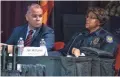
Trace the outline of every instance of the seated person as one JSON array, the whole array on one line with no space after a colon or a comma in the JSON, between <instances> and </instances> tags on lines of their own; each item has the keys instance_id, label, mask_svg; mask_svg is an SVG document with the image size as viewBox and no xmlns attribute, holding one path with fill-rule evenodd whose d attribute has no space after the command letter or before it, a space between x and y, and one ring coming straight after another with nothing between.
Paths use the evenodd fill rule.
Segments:
<instances>
[{"instance_id":1,"label":"seated person","mask_svg":"<svg viewBox=\"0 0 120 77\"><path fill-rule=\"evenodd\" d=\"M105 12L105 10L101 8L97 7L95 8L89 8L87 12L86 18L86 22L85 26L86 30L85 31L76 33L68 43L65 47L64 49L60 50L61 54L66 56L67 55L73 55L77 57L80 56L81 51L82 52L84 53L81 49L81 47L89 47L94 48L98 50L103 50L101 51L109 52L113 54L114 54L114 53L117 49L117 42L115 38L114 38L112 34L102 28L104 24L109 18Z\"/></svg>"},{"instance_id":2,"label":"seated person","mask_svg":"<svg viewBox=\"0 0 120 77\"><path fill-rule=\"evenodd\" d=\"M12 45L17 45L17 43L20 37L22 37L24 41L24 46L28 46L39 47L40 45L40 40L43 38L45 40L47 49L49 51L51 51L52 47L53 49L54 43L54 33L53 29L50 28L46 25L42 24L42 17L43 11L40 5L38 4L30 4L32 5L28 6L28 9L25 16L27 21L28 21L28 23L24 25L16 27L8 40L7 39L6 46L7 44L8 46L8 51L11 52L12 50ZM5 45L4 43L1 43L1 45Z\"/></svg>"}]
</instances>

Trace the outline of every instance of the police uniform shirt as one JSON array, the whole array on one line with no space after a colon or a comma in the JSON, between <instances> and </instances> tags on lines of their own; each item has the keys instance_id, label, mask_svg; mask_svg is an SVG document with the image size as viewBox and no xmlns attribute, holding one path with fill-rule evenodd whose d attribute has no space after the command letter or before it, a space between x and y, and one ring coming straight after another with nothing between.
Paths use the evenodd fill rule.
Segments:
<instances>
[{"instance_id":1,"label":"police uniform shirt","mask_svg":"<svg viewBox=\"0 0 120 77\"><path fill-rule=\"evenodd\" d=\"M82 39L78 37L80 39L78 40L82 42L81 43L77 42L76 41L77 44L73 47L80 49L80 47L91 47L99 49L107 52L111 52L114 53L117 49L117 43L116 39L111 35L113 34L111 34L107 31L102 28L99 29L94 32L90 33L87 31L83 32L81 36L83 36L83 39Z\"/></svg>"}]
</instances>

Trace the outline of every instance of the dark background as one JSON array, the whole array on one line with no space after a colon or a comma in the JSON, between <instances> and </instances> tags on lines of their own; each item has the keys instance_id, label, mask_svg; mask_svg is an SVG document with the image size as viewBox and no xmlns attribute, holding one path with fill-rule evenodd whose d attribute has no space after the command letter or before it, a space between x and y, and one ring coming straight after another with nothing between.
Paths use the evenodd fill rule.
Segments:
<instances>
[{"instance_id":1,"label":"dark background","mask_svg":"<svg viewBox=\"0 0 120 77\"><path fill-rule=\"evenodd\" d=\"M64 29L64 24L63 19L64 21L64 15L67 14L71 14L68 17L72 15L83 15L83 17L86 13L86 9L87 11L88 7L92 7L96 6L103 7L103 8L107 5L109 1L55 1L54 6L54 12L52 13L48 23L50 26L50 27L54 29L55 33L55 40L58 41L65 41L65 35L64 31L63 27ZM27 6L31 4L32 3L37 3L40 1L1 1L1 32L2 30L1 38L1 42L6 42L6 41L10 36L11 33L16 26L22 25L26 23L25 16ZM78 17L80 16L76 16L76 20ZM72 20L70 22L75 20L74 19ZM74 25L71 26L74 27ZM74 16L72 17L74 18ZM84 24L83 25L84 27ZM75 29L74 30L75 32Z\"/></svg>"}]
</instances>

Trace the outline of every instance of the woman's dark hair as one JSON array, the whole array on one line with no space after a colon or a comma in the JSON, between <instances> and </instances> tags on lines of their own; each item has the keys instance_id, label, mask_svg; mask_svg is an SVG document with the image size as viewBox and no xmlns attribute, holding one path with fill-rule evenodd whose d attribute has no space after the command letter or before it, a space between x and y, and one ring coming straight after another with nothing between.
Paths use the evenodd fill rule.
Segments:
<instances>
[{"instance_id":1,"label":"woman's dark hair","mask_svg":"<svg viewBox=\"0 0 120 77\"><path fill-rule=\"evenodd\" d=\"M87 14L90 12L92 12L96 15L98 20L100 21L101 25L104 25L109 19L109 17L106 11L105 10L105 9L98 7L91 7L87 10Z\"/></svg>"}]
</instances>

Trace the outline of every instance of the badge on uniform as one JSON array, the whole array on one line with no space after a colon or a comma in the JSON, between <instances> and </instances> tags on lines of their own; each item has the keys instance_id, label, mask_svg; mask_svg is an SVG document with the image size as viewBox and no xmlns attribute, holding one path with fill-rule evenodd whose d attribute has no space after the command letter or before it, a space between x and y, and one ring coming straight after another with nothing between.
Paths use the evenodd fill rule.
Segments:
<instances>
[{"instance_id":1,"label":"badge on uniform","mask_svg":"<svg viewBox=\"0 0 120 77\"><path fill-rule=\"evenodd\" d=\"M100 39L101 38L98 37L94 38L94 39L92 43L94 44L92 45L97 45Z\"/></svg>"},{"instance_id":2,"label":"badge on uniform","mask_svg":"<svg viewBox=\"0 0 120 77\"><path fill-rule=\"evenodd\" d=\"M108 43L112 43L113 41L113 37L108 35L107 37L106 35L106 40Z\"/></svg>"}]
</instances>

